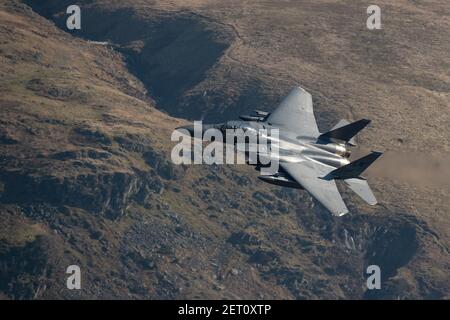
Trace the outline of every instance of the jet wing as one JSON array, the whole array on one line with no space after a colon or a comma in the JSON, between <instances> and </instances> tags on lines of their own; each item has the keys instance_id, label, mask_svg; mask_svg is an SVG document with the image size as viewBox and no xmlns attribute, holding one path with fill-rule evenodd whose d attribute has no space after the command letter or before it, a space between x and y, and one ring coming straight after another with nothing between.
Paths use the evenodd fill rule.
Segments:
<instances>
[{"instance_id":1,"label":"jet wing","mask_svg":"<svg viewBox=\"0 0 450 320\"><path fill-rule=\"evenodd\" d=\"M334 215L341 216L349 212L338 190L334 180L326 180L319 178L324 176L335 168L330 167L311 161L304 161L299 163L280 163L280 166L295 180L300 184L317 200Z\"/></svg>"},{"instance_id":2,"label":"jet wing","mask_svg":"<svg viewBox=\"0 0 450 320\"><path fill-rule=\"evenodd\" d=\"M307 91L300 87L295 87L283 100L273 113L272 112L266 121L270 124L294 132L300 136L316 137L320 135L314 115L313 111L312 96Z\"/></svg>"}]
</instances>

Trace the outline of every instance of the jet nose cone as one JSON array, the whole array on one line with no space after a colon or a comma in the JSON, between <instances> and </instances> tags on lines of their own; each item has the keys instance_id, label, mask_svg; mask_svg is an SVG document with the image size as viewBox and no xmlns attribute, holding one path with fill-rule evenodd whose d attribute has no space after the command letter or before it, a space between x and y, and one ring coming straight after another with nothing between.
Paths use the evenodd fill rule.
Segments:
<instances>
[{"instance_id":1,"label":"jet nose cone","mask_svg":"<svg viewBox=\"0 0 450 320\"><path fill-rule=\"evenodd\" d=\"M177 127L176 130L182 133L192 136L194 135L194 126L192 125L184 125L186 126Z\"/></svg>"}]
</instances>

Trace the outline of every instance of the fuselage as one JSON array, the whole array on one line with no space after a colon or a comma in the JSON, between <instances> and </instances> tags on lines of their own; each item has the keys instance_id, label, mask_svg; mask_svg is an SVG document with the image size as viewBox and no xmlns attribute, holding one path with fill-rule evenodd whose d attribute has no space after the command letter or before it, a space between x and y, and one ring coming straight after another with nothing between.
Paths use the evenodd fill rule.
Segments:
<instances>
[{"instance_id":1,"label":"fuselage","mask_svg":"<svg viewBox=\"0 0 450 320\"><path fill-rule=\"evenodd\" d=\"M244 146L244 150L238 150L245 153L247 158L250 158L250 151L257 159L264 158L268 158L272 161L297 163L296 162L310 161L317 162L335 169L350 163L348 159L350 152L346 149L345 145L328 140L322 140L316 137L299 136L282 128L275 127L269 123L262 121L230 121L223 124L213 125L209 126L221 130L224 136L226 143L236 144L236 140L245 143L238 146ZM303 188L281 168L277 173L269 175L260 175L259 178L265 182L277 185L294 188ZM267 142L268 148L250 148L250 144L255 143L260 144L262 141ZM254 165L259 170L262 163L258 160L255 162L246 162L250 165ZM278 129L277 134L273 134L273 129ZM230 140L230 131L233 135Z\"/></svg>"},{"instance_id":2,"label":"fuselage","mask_svg":"<svg viewBox=\"0 0 450 320\"><path fill-rule=\"evenodd\" d=\"M274 126L267 122L259 120L255 121L229 121L225 123L217 124L202 124L202 131L204 133L210 129L215 129L220 130L224 138L224 142L228 144L235 144L239 152L245 153L247 164L255 166L258 171L268 163L266 162L275 161L280 163L316 162L329 167L333 170L350 163L349 159L350 153L346 148L345 144L335 142L328 139L321 139L318 137L304 136L300 136L288 130ZM280 166L277 172L270 174L262 174L258 178L265 182L277 185L294 188L303 188L300 184L290 177ZM195 135L193 126L186 126L181 128L188 130L193 137Z\"/></svg>"}]
</instances>

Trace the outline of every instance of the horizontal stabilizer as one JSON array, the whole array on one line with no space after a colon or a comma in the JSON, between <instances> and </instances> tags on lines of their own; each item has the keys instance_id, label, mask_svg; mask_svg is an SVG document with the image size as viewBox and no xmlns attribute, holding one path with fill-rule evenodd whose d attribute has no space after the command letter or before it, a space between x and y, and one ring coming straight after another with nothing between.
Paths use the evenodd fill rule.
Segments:
<instances>
[{"instance_id":1,"label":"horizontal stabilizer","mask_svg":"<svg viewBox=\"0 0 450 320\"><path fill-rule=\"evenodd\" d=\"M367 203L370 205L374 205L378 203L375 197L366 180L353 178L349 178L351 179L346 179L344 180L351 190L352 190L361 198Z\"/></svg>"},{"instance_id":2,"label":"horizontal stabilizer","mask_svg":"<svg viewBox=\"0 0 450 320\"><path fill-rule=\"evenodd\" d=\"M346 120L341 120L332 130L320 135L319 138L322 139L334 139L346 142L352 144L351 140L356 134L367 126L371 121L366 119L362 119L355 122L341 126L338 126Z\"/></svg>"},{"instance_id":3,"label":"horizontal stabilizer","mask_svg":"<svg viewBox=\"0 0 450 320\"><path fill-rule=\"evenodd\" d=\"M380 152L372 151L372 153L352 162L351 163L339 168L332 171L323 178L327 180L334 179L344 179L357 178L362 179L360 176L374 161L383 154Z\"/></svg>"}]
</instances>

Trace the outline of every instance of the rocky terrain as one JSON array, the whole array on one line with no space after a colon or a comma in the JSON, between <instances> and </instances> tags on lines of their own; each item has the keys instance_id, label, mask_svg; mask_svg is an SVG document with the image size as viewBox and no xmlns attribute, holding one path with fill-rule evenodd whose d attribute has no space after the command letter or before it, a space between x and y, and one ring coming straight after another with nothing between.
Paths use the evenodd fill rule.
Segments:
<instances>
[{"instance_id":1,"label":"rocky terrain","mask_svg":"<svg viewBox=\"0 0 450 320\"><path fill-rule=\"evenodd\" d=\"M0 297L4 299L179 299L183 298L272 299L448 299L450 294L449 128L450 76L450 6L444 1L434 0L424 4L413 1L381 1L383 29L366 30L366 1L227 1L201 0L75 1L82 9L82 30L69 31L65 27L65 8L74 1L0 1ZM190 120L223 121L255 109L271 110L294 84L300 84L312 93L319 127L325 131L340 119L372 118L372 125L360 134L358 142L368 148L386 151L385 158L367 174L380 204L371 208L342 188L351 213L339 219L329 215L304 192L262 184L253 168L242 166L173 165L170 159L172 129ZM382 269L382 290L366 289L366 266L377 263ZM76 263L82 270L82 290L67 290L65 269Z\"/></svg>"}]
</instances>

